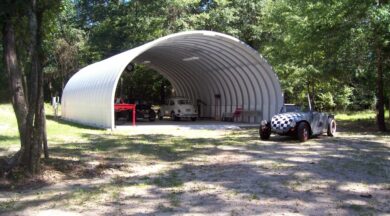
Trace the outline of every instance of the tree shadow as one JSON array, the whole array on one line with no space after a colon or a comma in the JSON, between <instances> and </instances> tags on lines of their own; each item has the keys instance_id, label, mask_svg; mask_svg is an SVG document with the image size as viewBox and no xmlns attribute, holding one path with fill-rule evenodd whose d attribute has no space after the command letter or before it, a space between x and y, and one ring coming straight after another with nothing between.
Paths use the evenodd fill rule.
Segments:
<instances>
[{"instance_id":1,"label":"tree shadow","mask_svg":"<svg viewBox=\"0 0 390 216\"><path fill-rule=\"evenodd\" d=\"M337 208L342 208L348 213L355 214L357 209L374 213L386 211L382 200L386 200L386 196L374 191L367 191L373 196L369 201L358 192L343 189L346 185L353 184L382 185L389 182L389 147L375 137L367 138L351 135L347 137L318 137L306 143L298 143L294 138L273 136L270 141L260 141L256 130L246 130L221 138L190 138L160 134L125 135L119 134L112 135L83 133L83 142L58 144L51 148L52 158L44 163L53 170L63 173L67 179L98 179L104 177L104 170L109 169L121 170L121 165L140 162L126 156L137 155L149 157L149 161L174 165L174 168L158 174L117 177L109 182L94 185L97 194L108 193L100 188L113 187L125 188L138 185L147 185L146 189L153 197L140 197L128 196L115 203L107 204L111 211L104 214L111 215L118 214L136 202L140 205L147 202L158 202L146 213L136 211L136 215L145 215L181 213L190 213L196 208L199 214L217 214L227 209L233 211L232 203L228 199L229 193L245 202L248 208L257 209L247 214L257 214L274 209L289 208L293 211L302 211L306 214L315 214L319 212L330 213L327 205L318 206L318 200L327 199L330 204L342 202ZM34 205L39 205L49 201L47 198L34 202L25 201L22 205L24 209ZM69 194L76 193L79 187L70 187L59 199L71 199ZM305 203L307 208L302 210L283 203L298 201ZM264 205L258 210L259 200L274 200L268 206ZM197 184L194 190L182 190L188 184ZM363 203L356 207L348 203L348 199ZM195 159L210 157L207 162L197 163ZM209 188L205 185L217 185L220 189ZM99 161L98 165L91 165L89 161ZM182 203L176 206L177 199ZM377 206L369 203L379 203Z\"/></svg>"}]
</instances>

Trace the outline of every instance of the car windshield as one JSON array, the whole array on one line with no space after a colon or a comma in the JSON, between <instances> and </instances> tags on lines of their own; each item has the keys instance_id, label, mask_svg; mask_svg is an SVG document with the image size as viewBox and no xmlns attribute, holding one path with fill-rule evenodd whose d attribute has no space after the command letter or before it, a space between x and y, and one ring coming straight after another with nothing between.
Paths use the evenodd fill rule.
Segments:
<instances>
[{"instance_id":1,"label":"car windshield","mask_svg":"<svg viewBox=\"0 0 390 216\"><path fill-rule=\"evenodd\" d=\"M301 107L297 105L285 105L283 109L282 108L282 112L301 112L303 111L302 107Z\"/></svg>"},{"instance_id":2,"label":"car windshield","mask_svg":"<svg viewBox=\"0 0 390 216\"><path fill-rule=\"evenodd\" d=\"M186 104L190 105L193 103L189 100L188 100L182 99L184 100L178 100L178 104L181 105L186 105Z\"/></svg>"}]
</instances>

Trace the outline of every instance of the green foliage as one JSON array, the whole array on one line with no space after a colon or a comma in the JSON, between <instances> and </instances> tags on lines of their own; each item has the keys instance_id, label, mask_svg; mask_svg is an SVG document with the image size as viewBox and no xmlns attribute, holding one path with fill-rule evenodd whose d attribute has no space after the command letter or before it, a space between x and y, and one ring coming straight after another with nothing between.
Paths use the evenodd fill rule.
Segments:
<instances>
[{"instance_id":1,"label":"green foliage","mask_svg":"<svg viewBox=\"0 0 390 216\"><path fill-rule=\"evenodd\" d=\"M353 88L345 85L344 85L337 89L338 90L335 95L331 95L334 96L334 101L337 110L341 110L346 111L346 109L351 105L351 101L350 98L352 98L353 94Z\"/></svg>"},{"instance_id":2,"label":"green foliage","mask_svg":"<svg viewBox=\"0 0 390 216\"><path fill-rule=\"evenodd\" d=\"M335 103L333 97L333 95L329 92L325 92L327 93L320 93L317 95L318 99L318 100L316 104L316 108L319 110L330 110L334 108L335 107Z\"/></svg>"},{"instance_id":3,"label":"green foliage","mask_svg":"<svg viewBox=\"0 0 390 216\"><path fill-rule=\"evenodd\" d=\"M262 50L276 70L281 80L288 101L293 102L298 101L302 94L309 93L318 107L328 109L332 108L343 109L350 108L359 109L371 107L373 103L372 99L375 92L374 80L375 58L373 54L373 45L379 34L379 40L383 47L388 47L389 20L388 3L383 7L379 7L372 2L366 1L357 2L351 0L333 1L320 1L284 0L278 1L266 0L263 12L264 25L269 33L268 43Z\"/></svg>"},{"instance_id":4,"label":"green foliage","mask_svg":"<svg viewBox=\"0 0 390 216\"><path fill-rule=\"evenodd\" d=\"M153 70L146 67L142 65L136 65L135 70L131 72L126 71L123 73L116 90L116 96L125 98L134 99L140 99L151 102L156 103L164 102L165 98L170 96L171 90L171 84L160 74Z\"/></svg>"},{"instance_id":5,"label":"green foliage","mask_svg":"<svg viewBox=\"0 0 390 216\"><path fill-rule=\"evenodd\" d=\"M47 18L53 20L49 23L50 30L46 37L44 47L47 54L48 52L46 66L44 69L47 87L46 98L49 99L49 96L57 96L61 94L67 80L82 67L86 65L86 56L93 57L93 53L87 51L85 44L86 33L81 29L77 28L75 21L76 11L72 1L68 0L61 1L60 9L57 14L53 14Z\"/></svg>"},{"instance_id":6,"label":"green foliage","mask_svg":"<svg viewBox=\"0 0 390 216\"><path fill-rule=\"evenodd\" d=\"M381 6L372 1L336 0L323 1L285 0L274 1L270 0L170 0L166 1L138 0L127 1L63 0L60 7L53 7L59 2L42 1L42 5L52 5L52 8L45 18L45 54L46 52L45 73L47 86L46 95L59 95L67 80L77 71L86 65L100 60L166 35L180 31L200 29L217 31L235 36L262 53L269 61L280 78L286 102L295 103L303 102L308 92L318 109L351 109L355 110L372 108L375 102L375 87L376 53L374 48L378 46L383 47L383 59L385 83L390 82L390 33L390 3L384 2ZM123 79L125 84L121 93L139 98L146 91L147 100L157 101L161 99L163 86L170 88L169 82L160 75L144 67L136 67L136 71L131 76L124 74ZM4 77L0 76L0 99L6 94ZM28 28L23 24L18 31L20 35L25 34ZM29 43L22 38L18 42L22 47ZM27 56L26 50L19 50L22 56ZM387 84L384 92L390 92L390 88Z\"/></svg>"}]
</instances>

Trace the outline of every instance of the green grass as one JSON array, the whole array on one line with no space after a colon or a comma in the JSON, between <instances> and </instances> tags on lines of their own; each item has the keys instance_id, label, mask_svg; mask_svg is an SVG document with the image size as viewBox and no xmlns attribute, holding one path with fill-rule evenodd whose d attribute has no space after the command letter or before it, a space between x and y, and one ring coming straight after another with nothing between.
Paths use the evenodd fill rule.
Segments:
<instances>
[{"instance_id":1,"label":"green grass","mask_svg":"<svg viewBox=\"0 0 390 216\"><path fill-rule=\"evenodd\" d=\"M25 193L15 193L15 198L0 201L0 212L12 212L49 202L47 206L60 206L66 209L88 209L92 207L106 204L119 206L127 202L139 203L148 202L150 197L138 192L149 192L156 196L156 212L179 212L188 207L187 199L183 199L193 194L209 192L209 184L215 184L227 189L216 192L234 198L241 196L251 203L266 197L272 197L284 190L293 191L292 196L313 183L304 177L295 177L291 172L313 172L313 178L321 179L337 174L342 183L351 181L382 184L384 188L389 188L383 182L389 178L387 157L388 147L384 144L389 138L380 134L374 138L359 140L344 134L333 138L325 137L312 140L303 145L294 140L273 136L269 142L260 141L257 129L229 131L179 131L175 134L134 134L130 131L112 131L95 129L54 119L50 107L47 107L47 124L50 158L43 163L44 169L55 178L59 175L54 181L60 183L65 178L69 184L65 191L51 191L36 195L33 203L23 198ZM2 155L11 154L19 149L18 129L11 105L0 105L0 151ZM368 130L363 123L375 126L373 119L374 113L369 111L350 114L338 114L339 127L348 126L353 129L358 128L360 132ZM237 181L237 176L231 176L234 169L241 175L244 171L258 179L253 182ZM360 211L369 214L375 210L365 206L345 204L344 208L351 212ZM295 152L301 157L312 157L320 159L317 163L296 162L285 159L296 156ZM14 188L5 186L0 181L0 191L3 186L11 191L17 188L23 191L16 182L11 182ZM80 180L94 181L94 184L79 184ZM110 175L110 180L104 183L97 182ZM343 154L342 158L333 157L332 154ZM299 146L298 150L290 147ZM301 148L307 150L303 154ZM193 181L197 184L187 184ZM322 148L310 149L317 146ZM311 165L316 168L311 170ZM242 155L245 160L241 160Z\"/></svg>"},{"instance_id":2,"label":"green grass","mask_svg":"<svg viewBox=\"0 0 390 216\"><path fill-rule=\"evenodd\" d=\"M79 142L84 139L82 135L87 133L88 134L105 134L105 131L95 129L81 126L76 124L71 124L63 122L64 121L54 119L52 115L53 114L53 110L50 105L45 105L47 117L47 132L50 143L58 143L71 142L76 140ZM0 148L4 148L7 149L13 146L19 146L19 136L16 119L12 106L8 104L0 104Z\"/></svg>"},{"instance_id":3,"label":"green grass","mask_svg":"<svg viewBox=\"0 0 390 216\"><path fill-rule=\"evenodd\" d=\"M18 200L19 199L13 198L11 198L6 201L0 202L0 214L3 211L8 211L14 209L16 204Z\"/></svg>"},{"instance_id":4,"label":"green grass","mask_svg":"<svg viewBox=\"0 0 390 216\"><path fill-rule=\"evenodd\" d=\"M81 188L77 189L74 193L69 196L68 200L71 200L69 201L78 205L82 205L88 202L98 198L101 194L108 192L109 191L105 191L104 188L98 187L94 187L90 188Z\"/></svg>"},{"instance_id":5,"label":"green grass","mask_svg":"<svg viewBox=\"0 0 390 216\"><path fill-rule=\"evenodd\" d=\"M79 158L83 162L88 162L88 156L95 154L103 154L107 160L121 158L121 160L138 161L149 159L168 161L178 161L192 154L194 148L210 145L210 140L201 138L186 138L178 136L148 134L144 134L135 136L130 136L125 132L96 129L75 124L56 119L52 116L53 110L49 105L46 105L47 121L47 129L49 148L51 153L59 157L66 158L61 160L57 159L49 160L49 164L59 169L66 171L70 169L63 165L65 160L72 158ZM0 156L8 155L18 150L20 144L17 126L15 116L11 106L2 104L0 107L0 151ZM162 184L171 184L163 182ZM215 139L211 141L217 142Z\"/></svg>"},{"instance_id":6,"label":"green grass","mask_svg":"<svg viewBox=\"0 0 390 216\"><path fill-rule=\"evenodd\" d=\"M45 104L47 119L47 133L50 144L67 144L66 149L80 149L80 143L93 143L93 149L90 145L87 150L98 151L106 151L114 147L118 148L122 147L128 143L125 139L121 139L123 134L114 133L114 135L109 131L96 129L87 127L72 123L64 122L53 117L53 109L49 104ZM206 145L210 145L210 140L201 138L195 139L188 139L185 144L181 138L173 138L167 139L164 137L160 139L154 136L144 136L134 145L132 150L142 153L148 153L153 154L157 149L166 159L178 157L178 153L191 151L194 146L188 144ZM0 149L7 150L12 147L17 148L19 145L19 137L15 115L10 104L0 104ZM340 113L336 115L336 119L340 122L362 122L362 127L369 126L375 128L375 112L370 110L365 111L345 113ZM249 137L237 132L234 132L226 136L223 144L241 142ZM213 140L212 145L217 146L223 143ZM389 112L386 110L386 120L388 121ZM160 145L147 145L157 143Z\"/></svg>"},{"instance_id":7,"label":"green grass","mask_svg":"<svg viewBox=\"0 0 390 216\"><path fill-rule=\"evenodd\" d=\"M180 192L171 192L173 193L169 193L167 196L168 199L171 206L174 207L180 207L181 200L180 198L180 194L183 194Z\"/></svg>"},{"instance_id":8,"label":"green grass","mask_svg":"<svg viewBox=\"0 0 390 216\"><path fill-rule=\"evenodd\" d=\"M346 121L353 121L364 120L368 120L375 119L376 115L375 111L371 110L364 110L366 111L349 112L345 112L336 114L336 118L337 120ZM389 118L389 110L386 110L385 113L385 117L387 121Z\"/></svg>"},{"instance_id":9,"label":"green grass","mask_svg":"<svg viewBox=\"0 0 390 216\"><path fill-rule=\"evenodd\" d=\"M352 204L346 205L348 204L341 206L342 208L354 210L353 211L358 214L356 215L363 216L369 216L376 215L376 212L374 208L369 206L361 205Z\"/></svg>"},{"instance_id":10,"label":"green grass","mask_svg":"<svg viewBox=\"0 0 390 216\"><path fill-rule=\"evenodd\" d=\"M16 118L13 111L12 106L8 105L0 104L0 148L8 148L14 145L19 143L19 136L17 131L17 127Z\"/></svg>"},{"instance_id":11,"label":"green grass","mask_svg":"<svg viewBox=\"0 0 390 216\"><path fill-rule=\"evenodd\" d=\"M183 185L183 181L179 178L177 173L175 172L171 173L169 174L171 175L159 177L153 180L153 183L160 187L178 187L182 185Z\"/></svg>"},{"instance_id":12,"label":"green grass","mask_svg":"<svg viewBox=\"0 0 390 216\"><path fill-rule=\"evenodd\" d=\"M376 115L375 111L371 110L364 110L366 111L352 112L337 113L335 117L338 125L338 131L344 132L361 133L370 133L377 132L378 128L376 124ZM390 127L389 112L390 111L386 110L385 115L385 119L386 125L389 130Z\"/></svg>"}]
</instances>

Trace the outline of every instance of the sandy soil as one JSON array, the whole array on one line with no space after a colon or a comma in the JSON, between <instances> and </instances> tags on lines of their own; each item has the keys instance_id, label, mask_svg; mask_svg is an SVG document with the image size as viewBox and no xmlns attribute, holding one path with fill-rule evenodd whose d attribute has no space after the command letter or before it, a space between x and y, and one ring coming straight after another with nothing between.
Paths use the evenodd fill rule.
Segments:
<instances>
[{"instance_id":1,"label":"sandy soil","mask_svg":"<svg viewBox=\"0 0 390 216\"><path fill-rule=\"evenodd\" d=\"M164 139L167 144L158 144L155 151L121 152L120 148L111 150L119 154L109 157L108 152L88 154L74 157L68 168L58 169L47 167L41 183L37 182L35 186L17 187L10 190L0 190L0 214L5 215L170 215L362 215L390 215L390 137L370 135L340 133L335 137L320 136L302 144L290 138L273 136L270 141L259 141L256 129L235 131L225 130L204 131L178 130L173 132L148 132L149 139ZM173 142L175 146L172 151L161 146L169 147ZM130 138L141 134L138 132L134 134L125 134ZM180 149L184 142L192 147ZM56 154L57 159L61 159L61 154Z\"/></svg>"}]
</instances>

